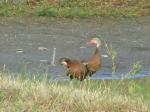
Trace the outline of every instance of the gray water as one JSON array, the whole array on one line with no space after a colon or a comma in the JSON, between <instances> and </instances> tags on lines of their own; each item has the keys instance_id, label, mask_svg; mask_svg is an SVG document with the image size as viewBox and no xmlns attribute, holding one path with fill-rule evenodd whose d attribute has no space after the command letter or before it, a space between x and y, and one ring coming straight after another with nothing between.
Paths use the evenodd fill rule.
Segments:
<instances>
[{"instance_id":1,"label":"gray water","mask_svg":"<svg viewBox=\"0 0 150 112\"><path fill-rule=\"evenodd\" d=\"M67 76L65 74L65 67L59 65L58 62L59 58L64 57L68 57L72 59L77 59L81 60L85 58L89 57L93 54L95 47L87 45L86 43L92 36L96 35L105 40L113 46L117 53L117 58L116 63L117 69L114 75L119 78L123 74L125 74L131 70L132 64L138 61L142 67L141 71L134 77L141 77L146 75L150 75L150 17L146 17L122 19L113 19L115 18L108 19L104 18L90 19L72 19L74 20L66 19L62 20L50 18L39 18L27 17L25 18L0 18L0 70L7 70L16 73L32 73L37 74L48 73L49 78L53 80L60 80L67 79ZM102 62L102 68L91 78L96 79L105 78L110 79L112 78L111 69L111 59L107 55L106 50L103 43L101 48ZM56 66L49 66L52 56L53 52L53 48L56 48L56 58L55 62ZM23 52L19 52L20 49ZM45 48L45 50L42 49Z\"/></svg>"}]
</instances>

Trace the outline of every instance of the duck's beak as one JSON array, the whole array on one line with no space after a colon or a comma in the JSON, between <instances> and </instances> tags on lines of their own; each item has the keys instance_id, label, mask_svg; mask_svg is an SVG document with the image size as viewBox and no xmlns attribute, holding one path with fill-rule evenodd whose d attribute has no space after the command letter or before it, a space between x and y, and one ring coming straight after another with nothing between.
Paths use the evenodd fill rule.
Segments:
<instances>
[{"instance_id":1,"label":"duck's beak","mask_svg":"<svg viewBox=\"0 0 150 112\"><path fill-rule=\"evenodd\" d=\"M62 63L61 61L61 64L67 66L67 62L63 61Z\"/></svg>"},{"instance_id":2,"label":"duck's beak","mask_svg":"<svg viewBox=\"0 0 150 112\"><path fill-rule=\"evenodd\" d=\"M87 42L88 45L92 45L96 43L92 40L91 40Z\"/></svg>"}]
</instances>

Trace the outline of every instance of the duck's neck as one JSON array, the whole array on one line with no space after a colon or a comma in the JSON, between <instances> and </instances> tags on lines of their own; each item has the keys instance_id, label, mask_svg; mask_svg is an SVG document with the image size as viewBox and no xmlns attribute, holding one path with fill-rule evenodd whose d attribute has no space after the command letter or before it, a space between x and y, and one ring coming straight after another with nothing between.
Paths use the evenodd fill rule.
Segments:
<instances>
[{"instance_id":1,"label":"duck's neck","mask_svg":"<svg viewBox=\"0 0 150 112\"><path fill-rule=\"evenodd\" d=\"M98 54L99 54L99 47L96 47L94 55L95 53L95 55Z\"/></svg>"},{"instance_id":2,"label":"duck's neck","mask_svg":"<svg viewBox=\"0 0 150 112\"><path fill-rule=\"evenodd\" d=\"M97 42L96 47L95 54L99 54L100 50L99 52L100 45L101 44Z\"/></svg>"},{"instance_id":3,"label":"duck's neck","mask_svg":"<svg viewBox=\"0 0 150 112\"><path fill-rule=\"evenodd\" d=\"M99 48L100 47L100 43L97 43L96 46L96 48Z\"/></svg>"}]
</instances>

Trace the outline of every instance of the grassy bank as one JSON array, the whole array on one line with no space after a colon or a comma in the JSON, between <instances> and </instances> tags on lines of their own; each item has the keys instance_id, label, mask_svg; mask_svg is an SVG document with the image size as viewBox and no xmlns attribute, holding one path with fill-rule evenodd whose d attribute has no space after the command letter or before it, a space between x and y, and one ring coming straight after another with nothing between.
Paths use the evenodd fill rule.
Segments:
<instances>
[{"instance_id":1,"label":"grassy bank","mask_svg":"<svg viewBox=\"0 0 150 112\"><path fill-rule=\"evenodd\" d=\"M77 17L82 17L80 18L89 17L94 17L92 16L99 17L106 17L110 16L121 17L130 17L141 16L150 15L150 1L148 0L106 0L108 1L104 0L24 0L24 2L21 2L21 0L4 0L0 1L0 16L41 16L60 17L70 18Z\"/></svg>"},{"instance_id":2,"label":"grassy bank","mask_svg":"<svg viewBox=\"0 0 150 112\"><path fill-rule=\"evenodd\" d=\"M7 112L50 112L48 111L55 112L149 112L150 106L150 89L149 87L150 83L150 79L149 77L141 79L132 79L120 80L116 81L116 80L107 81L103 80L95 81L88 81L80 82L75 80L71 82L70 81L60 82L49 82L45 78L41 79L35 77L31 78L19 76L14 78L10 76L14 74L0 72L0 111Z\"/></svg>"}]
</instances>

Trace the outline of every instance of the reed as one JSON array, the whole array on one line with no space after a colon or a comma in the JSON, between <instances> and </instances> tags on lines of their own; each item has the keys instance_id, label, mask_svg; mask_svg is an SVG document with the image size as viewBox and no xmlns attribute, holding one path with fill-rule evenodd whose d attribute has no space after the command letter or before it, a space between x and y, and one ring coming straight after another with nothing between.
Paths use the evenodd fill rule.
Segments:
<instances>
[{"instance_id":1,"label":"reed","mask_svg":"<svg viewBox=\"0 0 150 112\"><path fill-rule=\"evenodd\" d=\"M112 74L113 76L116 71L116 61L117 53L114 48L113 48L111 43L107 43L104 39L103 41L105 46L105 49L108 55L111 59L112 67Z\"/></svg>"},{"instance_id":2,"label":"reed","mask_svg":"<svg viewBox=\"0 0 150 112\"><path fill-rule=\"evenodd\" d=\"M55 62L56 54L56 48L53 48L53 54L51 62L52 67L53 66L55 66Z\"/></svg>"}]
</instances>

